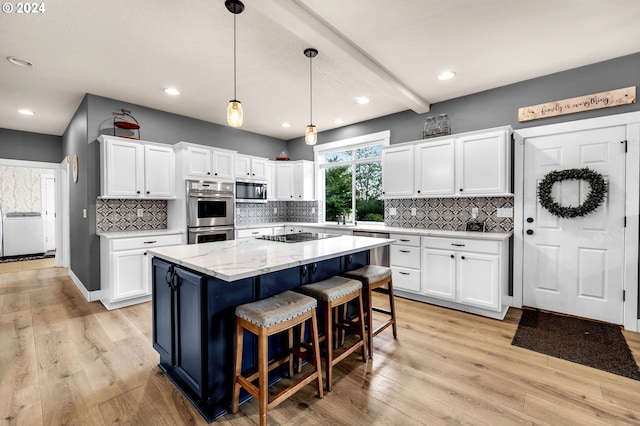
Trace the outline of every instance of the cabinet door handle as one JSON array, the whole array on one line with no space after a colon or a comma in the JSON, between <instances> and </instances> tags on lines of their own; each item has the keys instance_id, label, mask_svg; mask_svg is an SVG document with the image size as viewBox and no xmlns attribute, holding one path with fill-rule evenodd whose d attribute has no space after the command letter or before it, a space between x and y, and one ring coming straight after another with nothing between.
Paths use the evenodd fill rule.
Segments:
<instances>
[{"instance_id":1,"label":"cabinet door handle","mask_svg":"<svg viewBox=\"0 0 640 426\"><path fill-rule=\"evenodd\" d=\"M465 245L466 244L461 244L453 243L450 245L460 247L464 247Z\"/></svg>"},{"instance_id":2,"label":"cabinet door handle","mask_svg":"<svg viewBox=\"0 0 640 426\"><path fill-rule=\"evenodd\" d=\"M463 192L463 188L461 188L460 187L459 192Z\"/></svg>"},{"instance_id":3,"label":"cabinet door handle","mask_svg":"<svg viewBox=\"0 0 640 426\"><path fill-rule=\"evenodd\" d=\"M146 252L144 252L144 254L146 257L148 253Z\"/></svg>"},{"instance_id":4,"label":"cabinet door handle","mask_svg":"<svg viewBox=\"0 0 640 426\"><path fill-rule=\"evenodd\" d=\"M146 194L150 194L150 191L146 191Z\"/></svg>"},{"instance_id":5,"label":"cabinet door handle","mask_svg":"<svg viewBox=\"0 0 640 426\"><path fill-rule=\"evenodd\" d=\"M147 241L143 242L145 244L152 244L158 242L155 240L151 241Z\"/></svg>"},{"instance_id":6,"label":"cabinet door handle","mask_svg":"<svg viewBox=\"0 0 640 426\"><path fill-rule=\"evenodd\" d=\"M211 175L211 172L207 172L207 175Z\"/></svg>"},{"instance_id":7,"label":"cabinet door handle","mask_svg":"<svg viewBox=\"0 0 640 426\"><path fill-rule=\"evenodd\" d=\"M140 191L135 192L138 194L139 194L142 192Z\"/></svg>"},{"instance_id":8,"label":"cabinet door handle","mask_svg":"<svg viewBox=\"0 0 640 426\"><path fill-rule=\"evenodd\" d=\"M419 190L417 190L417 193L421 193L421 191Z\"/></svg>"},{"instance_id":9,"label":"cabinet door handle","mask_svg":"<svg viewBox=\"0 0 640 426\"><path fill-rule=\"evenodd\" d=\"M172 284L173 278L173 271L170 267L170 269L168 269L166 274L165 276L165 280L168 286L168 287L173 288Z\"/></svg>"},{"instance_id":10,"label":"cabinet door handle","mask_svg":"<svg viewBox=\"0 0 640 426\"><path fill-rule=\"evenodd\" d=\"M461 259L464 260L465 258L465 256L461 256Z\"/></svg>"},{"instance_id":11,"label":"cabinet door handle","mask_svg":"<svg viewBox=\"0 0 640 426\"><path fill-rule=\"evenodd\" d=\"M400 274L405 275L411 275L409 273L405 272L399 271Z\"/></svg>"},{"instance_id":12,"label":"cabinet door handle","mask_svg":"<svg viewBox=\"0 0 640 426\"><path fill-rule=\"evenodd\" d=\"M408 242L411 240L405 239L399 239L400 242Z\"/></svg>"},{"instance_id":13,"label":"cabinet door handle","mask_svg":"<svg viewBox=\"0 0 640 426\"><path fill-rule=\"evenodd\" d=\"M455 257L452 253L450 256L451 258L455 258Z\"/></svg>"},{"instance_id":14,"label":"cabinet door handle","mask_svg":"<svg viewBox=\"0 0 640 426\"><path fill-rule=\"evenodd\" d=\"M410 251L408 250L398 250L402 253L410 253Z\"/></svg>"}]
</instances>

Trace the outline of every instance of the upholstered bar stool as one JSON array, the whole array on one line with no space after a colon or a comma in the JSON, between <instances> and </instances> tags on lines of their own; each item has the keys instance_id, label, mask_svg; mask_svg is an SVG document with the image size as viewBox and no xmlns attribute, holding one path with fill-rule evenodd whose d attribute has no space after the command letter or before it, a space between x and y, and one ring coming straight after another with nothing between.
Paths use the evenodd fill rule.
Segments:
<instances>
[{"instance_id":1,"label":"upholstered bar stool","mask_svg":"<svg viewBox=\"0 0 640 426\"><path fill-rule=\"evenodd\" d=\"M296 291L309 295L317 300L319 307L324 308L325 322L324 336L319 339L325 342L326 348L326 361L325 368L326 376L325 385L327 391L331 391L332 386L333 366L361 347L363 362L366 362L367 357L366 352L362 285L360 281L339 276L335 276L328 279L299 287ZM342 332L349 331L358 336L357 340L337 356L334 356L334 333L337 329ZM346 319L347 303L357 298L357 321ZM346 315L339 315L340 306L344 311Z\"/></svg>"},{"instance_id":2,"label":"upholstered bar stool","mask_svg":"<svg viewBox=\"0 0 640 426\"><path fill-rule=\"evenodd\" d=\"M392 326L394 340L397 336L396 317L394 299L392 277L392 272L390 268L376 265L366 265L362 267L342 274L343 277L359 280L363 286L363 295L368 348L369 357L373 358L373 347L372 338L388 327ZM372 290L386 286L389 299L389 310L378 307L372 305ZM390 317L375 329L373 329L372 312L375 311L388 315Z\"/></svg>"},{"instance_id":3,"label":"upholstered bar stool","mask_svg":"<svg viewBox=\"0 0 640 426\"><path fill-rule=\"evenodd\" d=\"M238 306L236 310L236 338L235 371L232 407L232 412L237 413L241 386L259 401L260 425L267 425L267 412L311 382L316 381L318 398L323 398L323 390L316 310L317 303L314 298L291 291L286 291L262 300ZM293 355L305 359L314 366L314 371L305 375L270 399L268 392L268 372L288 362L290 374L293 378ZM246 377L242 375L242 362L243 338L245 329L258 337L258 371ZM289 355L269 363L268 337L284 331L288 332ZM293 346L293 328L306 322L310 320L311 351L302 351ZM258 378L257 386L252 383Z\"/></svg>"}]
</instances>

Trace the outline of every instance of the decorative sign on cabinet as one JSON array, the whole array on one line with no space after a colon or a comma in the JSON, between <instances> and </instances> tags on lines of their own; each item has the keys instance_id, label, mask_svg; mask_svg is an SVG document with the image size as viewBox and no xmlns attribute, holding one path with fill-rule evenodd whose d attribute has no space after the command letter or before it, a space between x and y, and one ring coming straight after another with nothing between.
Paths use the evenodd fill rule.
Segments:
<instances>
[{"instance_id":1,"label":"decorative sign on cabinet","mask_svg":"<svg viewBox=\"0 0 640 426\"><path fill-rule=\"evenodd\" d=\"M101 198L139 198L170 199L175 198L175 167L174 150L172 146L144 141L133 141L129 139L103 135L98 138L101 145Z\"/></svg>"}]
</instances>

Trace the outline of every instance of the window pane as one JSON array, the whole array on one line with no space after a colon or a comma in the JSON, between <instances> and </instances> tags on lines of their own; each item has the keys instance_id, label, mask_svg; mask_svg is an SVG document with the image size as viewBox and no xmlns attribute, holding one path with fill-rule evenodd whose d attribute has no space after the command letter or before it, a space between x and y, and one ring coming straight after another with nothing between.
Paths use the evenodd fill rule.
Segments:
<instances>
[{"instance_id":1,"label":"window pane","mask_svg":"<svg viewBox=\"0 0 640 426\"><path fill-rule=\"evenodd\" d=\"M382 198L382 183L381 178L382 174L380 162L374 162L359 164L356 167L356 221L367 221L384 222L384 202Z\"/></svg>"},{"instance_id":2,"label":"window pane","mask_svg":"<svg viewBox=\"0 0 640 426\"><path fill-rule=\"evenodd\" d=\"M357 149L355 154L357 159L377 157L381 157L382 145L378 145L376 146L372 146L360 148Z\"/></svg>"},{"instance_id":3,"label":"window pane","mask_svg":"<svg viewBox=\"0 0 640 426\"><path fill-rule=\"evenodd\" d=\"M352 166L342 166L340 167L333 167L325 169L325 221L329 222L334 221L343 213L350 214L352 203Z\"/></svg>"},{"instance_id":4,"label":"window pane","mask_svg":"<svg viewBox=\"0 0 640 426\"><path fill-rule=\"evenodd\" d=\"M347 161L351 161L353 158L353 151L350 150L348 151L335 152L331 153L325 154L324 159L325 157L325 163L336 162Z\"/></svg>"}]
</instances>

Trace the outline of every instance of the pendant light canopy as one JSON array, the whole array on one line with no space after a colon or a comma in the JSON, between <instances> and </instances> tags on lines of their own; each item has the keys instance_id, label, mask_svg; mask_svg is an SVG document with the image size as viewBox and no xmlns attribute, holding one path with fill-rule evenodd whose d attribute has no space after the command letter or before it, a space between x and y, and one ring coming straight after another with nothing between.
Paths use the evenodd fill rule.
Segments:
<instances>
[{"instance_id":1,"label":"pendant light canopy","mask_svg":"<svg viewBox=\"0 0 640 426\"><path fill-rule=\"evenodd\" d=\"M310 76L310 124L306 126L305 139L305 143L308 145L315 145L317 141L317 130L314 124L313 126L312 111L312 72L312 59L318 55L318 50L312 48L308 48L304 50L305 56L309 58Z\"/></svg>"},{"instance_id":2,"label":"pendant light canopy","mask_svg":"<svg viewBox=\"0 0 640 426\"><path fill-rule=\"evenodd\" d=\"M236 91L236 15L243 12L245 5L239 0L226 0L225 3L226 8L234 15L234 98L230 100L227 109L227 121L230 126L235 127L240 127L243 122L243 111L241 102L237 100Z\"/></svg>"}]
</instances>

